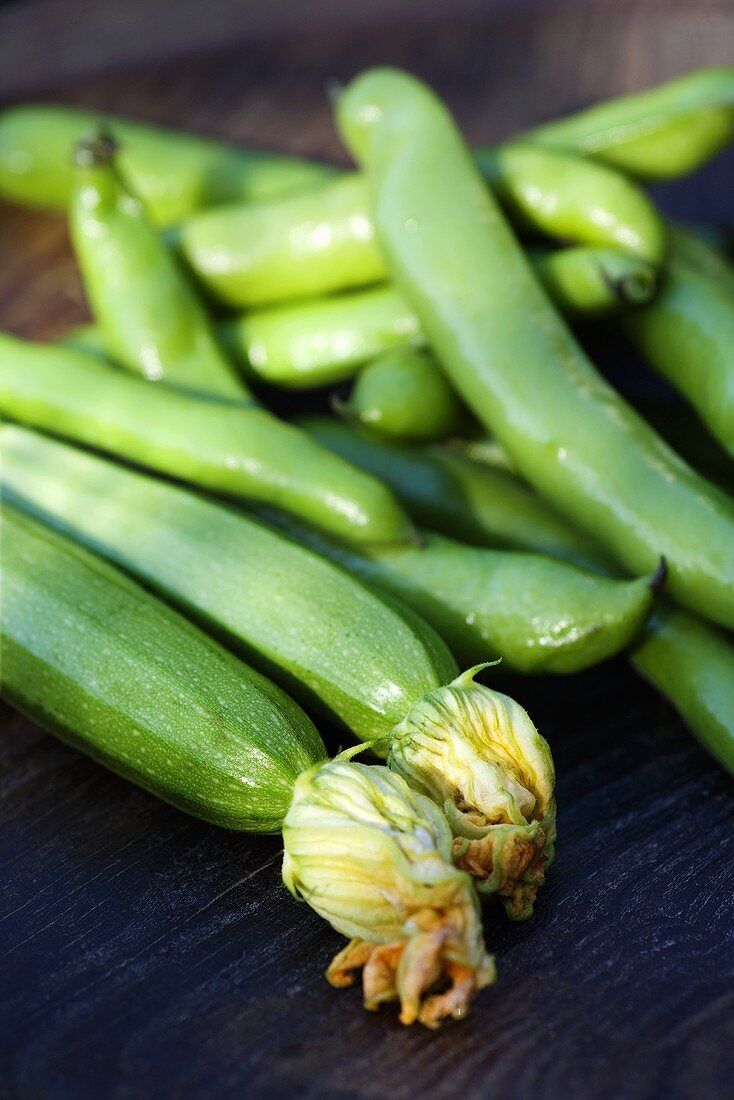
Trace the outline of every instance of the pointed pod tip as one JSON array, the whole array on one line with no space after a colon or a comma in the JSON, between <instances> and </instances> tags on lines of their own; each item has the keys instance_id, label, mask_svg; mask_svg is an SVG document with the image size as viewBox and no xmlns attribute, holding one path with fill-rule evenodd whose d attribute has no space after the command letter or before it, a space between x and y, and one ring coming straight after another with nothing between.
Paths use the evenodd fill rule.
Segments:
<instances>
[{"instance_id":1,"label":"pointed pod tip","mask_svg":"<svg viewBox=\"0 0 734 1100\"><path fill-rule=\"evenodd\" d=\"M658 566L651 578L649 584L649 588L653 596L657 597L664 587L668 574L668 569L665 557L661 555Z\"/></svg>"}]
</instances>

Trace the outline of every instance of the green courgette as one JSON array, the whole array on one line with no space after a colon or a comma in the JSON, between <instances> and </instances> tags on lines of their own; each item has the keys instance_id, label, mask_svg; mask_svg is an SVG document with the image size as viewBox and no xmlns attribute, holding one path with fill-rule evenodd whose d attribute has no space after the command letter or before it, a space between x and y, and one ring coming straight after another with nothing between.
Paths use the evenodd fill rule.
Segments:
<instances>
[{"instance_id":1,"label":"green courgette","mask_svg":"<svg viewBox=\"0 0 734 1100\"><path fill-rule=\"evenodd\" d=\"M2 582L1 685L3 698L93 759L177 807L217 825L255 832L278 832L288 808L297 776L327 756L321 739L308 717L284 692L106 562L4 503L0 509Z\"/></svg>"},{"instance_id":2,"label":"green courgette","mask_svg":"<svg viewBox=\"0 0 734 1100\"><path fill-rule=\"evenodd\" d=\"M384 738L422 695L452 680L459 672L445 644L424 621L330 562L247 517L175 487L22 428L7 424L0 428L3 492L26 510L34 509L42 519L141 578L226 641L303 703L338 721L360 739Z\"/></svg>"}]
</instances>

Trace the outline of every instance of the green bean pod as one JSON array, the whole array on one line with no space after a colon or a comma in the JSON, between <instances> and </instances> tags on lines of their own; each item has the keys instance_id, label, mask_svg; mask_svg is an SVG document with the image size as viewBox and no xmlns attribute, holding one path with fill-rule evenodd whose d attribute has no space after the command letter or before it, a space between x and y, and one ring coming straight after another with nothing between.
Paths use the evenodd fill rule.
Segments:
<instances>
[{"instance_id":1,"label":"green bean pod","mask_svg":"<svg viewBox=\"0 0 734 1100\"><path fill-rule=\"evenodd\" d=\"M430 627L401 606L386 600L338 567L248 517L179 488L23 428L7 424L0 427L3 495L140 579L223 639L303 704L338 722L361 740L384 739L424 694L453 680L459 672L445 645Z\"/></svg>"},{"instance_id":2,"label":"green bean pod","mask_svg":"<svg viewBox=\"0 0 734 1100\"><path fill-rule=\"evenodd\" d=\"M703 274L725 286L730 293L734 294L734 265L726 254L726 237L710 227L695 227L688 225L675 224L670 227L670 234L676 255Z\"/></svg>"},{"instance_id":3,"label":"green bean pod","mask_svg":"<svg viewBox=\"0 0 734 1100\"><path fill-rule=\"evenodd\" d=\"M622 319L624 332L644 360L678 390L695 409L713 436L734 456L734 276L727 282L689 260L683 250L672 257L661 291L655 301Z\"/></svg>"},{"instance_id":4,"label":"green bean pod","mask_svg":"<svg viewBox=\"0 0 734 1100\"><path fill-rule=\"evenodd\" d=\"M387 484L416 520L423 526L472 544L533 551L565 559L586 567L610 562L601 547L585 534L571 529L568 523L521 481L502 469L489 469L440 448L408 447L386 442L363 430L356 430L331 417L301 419L300 425L323 446Z\"/></svg>"},{"instance_id":5,"label":"green bean pod","mask_svg":"<svg viewBox=\"0 0 734 1100\"><path fill-rule=\"evenodd\" d=\"M660 264L666 253L666 231L663 222L646 194L628 177L603 164L570 156L564 151L517 143L479 153L476 161L514 224L552 238L604 248L618 249L653 264Z\"/></svg>"},{"instance_id":6,"label":"green bean pod","mask_svg":"<svg viewBox=\"0 0 734 1100\"><path fill-rule=\"evenodd\" d=\"M396 282L416 310L433 349L463 399L507 449L521 474L563 513L605 545L631 573L652 572L662 554L669 565L669 591L678 601L724 625L734 626L734 502L693 472L600 377L543 293L508 226L485 188L448 112L420 82L397 71L375 70L357 79L338 102L339 125L345 139L369 175L377 229Z\"/></svg>"},{"instance_id":7,"label":"green bean pod","mask_svg":"<svg viewBox=\"0 0 734 1100\"><path fill-rule=\"evenodd\" d=\"M244 372L250 371L264 382L285 388L302 389L337 383L352 377L361 365L389 349L423 343L418 320L401 295L392 287L382 286L344 295L248 312L222 322L221 337L234 360Z\"/></svg>"},{"instance_id":8,"label":"green bean pod","mask_svg":"<svg viewBox=\"0 0 734 1100\"><path fill-rule=\"evenodd\" d=\"M0 336L0 413L12 419L83 443L168 475L229 496L258 499L295 512L338 537L358 541L398 542L412 538L410 522L387 489L371 478L328 453L295 427L281 422L262 409L202 400L172 388L151 384L84 353L58 346L34 345L4 334Z\"/></svg>"},{"instance_id":9,"label":"green bean pod","mask_svg":"<svg viewBox=\"0 0 734 1100\"><path fill-rule=\"evenodd\" d=\"M317 730L299 707L277 687L108 564L4 503L1 509L3 600L0 667L3 698L72 745L112 770L181 809L220 826L255 832L278 832L288 809L298 775L327 756Z\"/></svg>"},{"instance_id":10,"label":"green bean pod","mask_svg":"<svg viewBox=\"0 0 734 1100\"><path fill-rule=\"evenodd\" d=\"M702 744L723 766L730 774L734 775L734 646L722 633L691 615L671 607L664 607L656 613L645 630L640 644L631 653L632 666L673 704Z\"/></svg>"},{"instance_id":11,"label":"green bean pod","mask_svg":"<svg viewBox=\"0 0 734 1100\"><path fill-rule=\"evenodd\" d=\"M71 234L90 306L113 360L153 381L161 380L194 391L237 401L247 401L251 396L220 348L204 309L155 230L150 226L143 204L133 196L115 168L115 145L109 137L99 134L75 147L77 173L70 204Z\"/></svg>"},{"instance_id":12,"label":"green bean pod","mask_svg":"<svg viewBox=\"0 0 734 1100\"><path fill-rule=\"evenodd\" d=\"M416 349L404 348L385 353L365 366L359 374L346 401L334 399L334 407L345 419L369 428L380 437L392 440L420 443L443 439L459 428L464 414L463 408L435 361L427 352Z\"/></svg>"},{"instance_id":13,"label":"green bean pod","mask_svg":"<svg viewBox=\"0 0 734 1100\"><path fill-rule=\"evenodd\" d=\"M77 141L102 126L121 143L120 168L135 192L142 197L155 224L169 227L202 207L237 201L258 201L291 191L295 192L326 179L334 172L329 166L272 153L244 149L222 142L97 112L54 105L31 105L9 107L0 114L0 196L28 205L67 210L75 182L70 152Z\"/></svg>"},{"instance_id":14,"label":"green bean pod","mask_svg":"<svg viewBox=\"0 0 734 1100\"><path fill-rule=\"evenodd\" d=\"M364 180L354 172L300 194L264 203L223 207L198 214L181 224L175 241L184 260L209 294L231 307L253 307L344 290L381 281L387 276L385 260L375 237ZM550 149L512 146L486 157L484 166L508 209L525 227L566 242L623 250L636 258L657 264L663 259L666 243L665 227L648 198L629 180L608 168Z\"/></svg>"},{"instance_id":15,"label":"green bean pod","mask_svg":"<svg viewBox=\"0 0 734 1100\"><path fill-rule=\"evenodd\" d=\"M535 128L527 136L529 140L556 148L574 151L612 165L641 179L656 180L674 179L692 172L729 144L734 136L734 66L699 70L640 93L613 99Z\"/></svg>"},{"instance_id":16,"label":"green bean pod","mask_svg":"<svg viewBox=\"0 0 734 1100\"><path fill-rule=\"evenodd\" d=\"M529 256L536 276L555 305L566 315L576 320L599 317L625 312L629 307L636 308L652 300L658 288L658 272L655 266L642 259L611 249L578 246L551 250L531 249Z\"/></svg>"},{"instance_id":17,"label":"green bean pod","mask_svg":"<svg viewBox=\"0 0 734 1100\"><path fill-rule=\"evenodd\" d=\"M524 674L569 674L592 666L625 649L634 641L648 617L664 573L629 581L612 580L541 555L473 547L424 531L424 545L394 552L389 548L350 549L280 514L258 508L259 514L292 537L408 605L438 631L462 665L501 657L503 669Z\"/></svg>"},{"instance_id":18,"label":"green bean pod","mask_svg":"<svg viewBox=\"0 0 734 1100\"><path fill-rule=\"evenodd\" d=\"M221 319L218 327L219 339L244 376L284 388L303 389L338 383L353 377L360 366L392 348L423 345L424 339L418 318L398 290L389 284L329 297L269 307ZM655 270L644 261L609 250L580 247L530 253L536 272L558 307L572 316L607 314L652 298L657 282ZM103 336L88 325L67 336L67 342L100 353L105 351Z\"/></svg>"}]
</instances>

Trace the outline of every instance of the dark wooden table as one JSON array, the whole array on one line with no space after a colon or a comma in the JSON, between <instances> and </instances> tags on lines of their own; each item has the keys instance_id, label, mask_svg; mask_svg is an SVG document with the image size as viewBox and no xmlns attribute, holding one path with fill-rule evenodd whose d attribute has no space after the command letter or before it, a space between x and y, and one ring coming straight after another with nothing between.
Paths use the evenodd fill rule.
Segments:
<instances>
[{"instance_id":1,"label":"dark wooden table","mask_svg":"<svg viewBox=\"0 0 734 1100\"><path fill-rule=\"evenodd\" d=\"M391 1010L365 1015L357 991L335 992L321 976L340 940L305 907L292 902L279 883L280 841L235 836L195 822L107 773L6 709L0 755L0 1094L3 1100L239 1100L243 1097L368 1098L456 1097L552 1100L729 1098L734 1088L734 848L732 784L696 745L671 710L620 661L570 680L520 682L515 689L553 745L559 776L559 854L532 923L512 926L488 911L485 932L498 958L499 980L479 999L468 1022L435 1033L401 1028ZM485 141L602 95L643 86L697 65L732 60L734 13L727 3L540 5L532 18L516 14L432 19L363 30L321 31L233 45L225 52L106 72L42 89L53 98L113 109L306 154L341 157L323 90L327 78L345 79L371 61L402 63L432 80L454 108L472 141ZM54 337L85 314L62 219L4 208L0 212L0 326L36 338ZM734 159L727 156L696 179L661 193L666 209L701 218L731 217ZM635 388L642 368L621 357L613 365L618 382Z\"/></svg>"}]
</instances>

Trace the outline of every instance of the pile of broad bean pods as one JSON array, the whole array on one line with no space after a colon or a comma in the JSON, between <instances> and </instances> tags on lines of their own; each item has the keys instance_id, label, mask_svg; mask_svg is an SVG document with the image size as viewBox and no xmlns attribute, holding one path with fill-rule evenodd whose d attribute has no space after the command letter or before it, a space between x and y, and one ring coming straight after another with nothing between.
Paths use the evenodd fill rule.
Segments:
<instances>
[{"instance_id":1,"label":"pile of broad bean pods","mask_svg":"<svg viewBox=\"0 0 734 1100\"><path fill-rule=\"evenodd\" d=\"M480 902L500 902L510 920L528 919L555 852L555 776L550 750L521 705L495 687L506 673L570 675L626 650L633 667L669 698L702 744L734 773L734 479L734 274L723 233L666 223L642 185L691 173L734 138L734 69L707 70L548 124L472 154L445 105L421 82L397 70L372 70L355 79L336 103L336 125L357 166L352 172L68 108L23 105L0 113L0 197L66 212L93 320L50 345L0 334L2 695L76 748L181 809L228 829L284 833L284 883L350 940L326 972L337 987L361 972L366 1008L398 1000L403 1023L460 1019L495 972L483 938ZM600 376L571 329L602 322L615 328L686 401L634 409ZM274 387L323 391L322 413L284 421L267 409ZM356 743L331 760L314 723L335 724ZM352 759L368 748L385 763Z\"/></svg>"}]
</instances>

